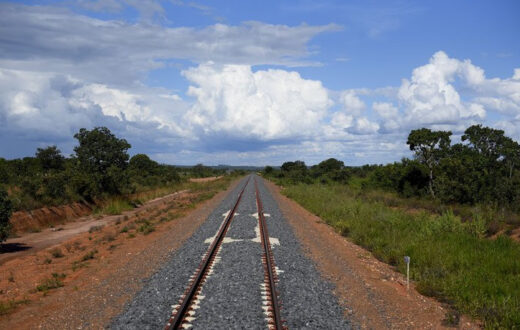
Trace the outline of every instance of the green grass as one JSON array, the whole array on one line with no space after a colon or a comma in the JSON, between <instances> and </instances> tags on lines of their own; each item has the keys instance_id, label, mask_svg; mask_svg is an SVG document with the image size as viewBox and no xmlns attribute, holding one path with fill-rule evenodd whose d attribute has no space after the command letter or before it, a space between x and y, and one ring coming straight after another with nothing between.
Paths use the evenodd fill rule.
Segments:
<instances>
[{"instance_id":1,"label":"green grass","mask_svg":"<svg viewBox=\"0 0 520 330\"><path fill-rule=\"evenodd\" d=\"M135 207L128 200L122 197L113 197L115 198L110 198L108 199L104 202L102 207L95 212L95 213L111 215L118 215L125 211L131 210Z\"/></svg>"},{"instance_id":2,"label":"green grass","mask_svg":"<svg viewBox=\"0 0 520 330\"><path fill-rule=\"evenodd\" d=\"M41 284L36 287L36 290L45 293L52 289L54 289L59 288L64 286L63 282L61 280L65 278L66 276L65 274L61 274L53 273L51 278L48 278L44 280Z\"/></svg>"},{"instance_id":3,"label":"green grass","mask_svg":"<svg viewBox=\"0 0 520 330\"><path fill-rule=\"evenodd\" d=\"M4 301L0 301L0 315L5 315L11 313L18 306L22 304L28 304L30 300L24 299L22 300L14 300Z\"/></svg>"},{"instance_id":4,"label":"green grass","mask_svg":"<svg viewBox=\"0 0 520 330\"><path fill-rule=\"evenodd\" d=\"M394 266L401 272L405 272L404 255L411 256L411 278L416 281L417 289L422 293L448 303L458 311L482 320L487 328L520 328L520 245L507 237L501 236L494 240L482 238L482 233L485 229L485 222L482 218L469 222L462 222L459 217L448 211L440 215L434 215L426 211L415 214L390 208L380 201L368 201L358 196L356 192L345 186L327 186L316 184L288 186L282 192L320 217L344 236L348 236L353 242L370 250L377 258Z\"/></svg>"}]
</instances>

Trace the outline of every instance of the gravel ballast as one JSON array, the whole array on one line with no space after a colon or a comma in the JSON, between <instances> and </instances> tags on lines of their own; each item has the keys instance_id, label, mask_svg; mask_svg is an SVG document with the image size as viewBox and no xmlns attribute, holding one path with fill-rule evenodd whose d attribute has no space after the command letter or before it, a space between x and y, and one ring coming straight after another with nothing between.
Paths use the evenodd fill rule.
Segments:
<instances>
[{"instance_id":1,"label":"gravel ballast","mask_svg":"<svg viewBox=\"0 0 520 330\"><path fill-rule=\"evenodd\" d=\"M214 263L212 272L203 286L201 293L200 308L196 310L195 318L191 323L195 329L266 329L267 323L262 308L261 284L263 283L263 268L261 262L262 250L255 229L258 225L254 180L257 180L266 218L276 265L279 270L279 282L277 286L282 304L281 315L289 328L328 329L349 329L351 324L344 317L343 311L332 291L333 287L320 276L312 262L301 251L300 245L271 195L257 175L251 175L236 214L226 235L226 240L220 248L218 261ZM116 317L108 327L115 329L159 329L164 327L172 311L172 305L176 304L188 285L189 279L199 264L209 245L205 240L214 236L228 211L232 208L241 189L247 181L246 177L224 200L183 246L173 253L163 267L145 282L143 288L126 307L123 313ZM280 244L275 244L277 238Z\"/></svg>"}]
</instances>

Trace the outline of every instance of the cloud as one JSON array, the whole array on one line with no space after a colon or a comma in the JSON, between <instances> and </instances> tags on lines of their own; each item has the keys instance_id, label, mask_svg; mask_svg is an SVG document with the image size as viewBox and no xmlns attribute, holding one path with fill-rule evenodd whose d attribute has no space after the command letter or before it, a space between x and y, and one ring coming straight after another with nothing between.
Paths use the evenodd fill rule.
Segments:
<instances>
[{"instance_id":1,"label":"cloud","mask_svg":"<svg viewBox=\"0 0 520 330\"><path fill-rule=\"evenodd\" d=\"M253 72L250 66L240 65L218 65L211 62L183 71L183 75L192 83L187 93L195 99L193 107L185 116L186 120L195 131L202 137L206 136L213 139L217 136L223 137L233 137L237 139L253 139L259 141L290 140L295 139L308 138L319 134L321 122L327 111L328 107L332 104L327 91L319 81L303 79L297 72L291 72L283 70L261 70Z\"/></svg>"},{"instance_id":2,"label":"cloud","mask_svg":"<svg viewBox=\"0 0 520 330\"><path fill-rule=\"evenodd\" d=\"M98 19L74 13L65 8L42 6L28 6L2 3L0 7L1 14L0 21L2 51L0 55L0 67L12 69L55 72L72 75L81 79L108 84L134 84L142 79L148 71L164 67L165 61L186 60L202 63L209 61L226 64L245 64L249 65L272 64L293 66L298 65L311 65L316 63L304 59L312 55L307 48L307 43L318 34L336 30L337 26L332 24L319 26L314 26L303 24L297 26L277 25L258 22L246 22L236 26L216 24L201 28L183 27L163 27L158 25ZM107 2L96 2L91 5L115 6Z\"/></svg>"},{"instance_id":3,"label":"cloud","mask_svg":"<svg viewBox=\"0 0 520 330\"><path fill-rule=\"evenodd\" d=\"M151 1L147 10L138 8L147 3L131 0L82 1L87 10L121 12L135 7L143 18L135 23L116 20L103 20L79 14L62 7L0 4L0 45L0 137L2 141L2 155L24 156L33 153L36 146L56 143L66 152L71 152L74 140L70 137L82 127L107 126L117 135L127 138L133 146L132 152L146 152L157 160L178 163L281 164L285 160L302 159L312 164L331 156L345 160L347 164L380 163L392 161L409 154L404 138L410 129L426 127L461 131L472 123L483 123L502 127L513 136L520 134L520 69L516 69L510 78L487 78L483 69L466 60L451 58L442 51L435 53L427 63L414 69L410 77L395 85L374 89L329 90L318 80L306 79L289 67L315 64L308 44L317 35L339 29L333 24L316 26L303 24L294 26L247 22L238 25L216 24L204 27L163 27L152 20L162 15L161 1ZM146 86L147 76L151 71L178 64L185 69L180 72L189 86L187 92ZM254 65L281 65L282 69L253 70ZM391 23L373 31L374 36L394 27ZM176 5L199 6L188 1Z\"/></svg>"},{"instance_id":4,"label":"cloud","mask_svg":"<svg viewBox=\"0 0 520 330\"><path fill-rule=\"evenodd\" d=\"M345 90L340 94L339 98L340 102L344 107L344 109L347 113L355 115L359 115L366 107L365 103L356 95L358 93L354 90Z\"/></svg>"},{"instance_id":5,"label":"cloud","mask_svg":"<svg viewBox=\"0 0 520 330\"><path fill-rule=\"evenodd\" d=\"M452 82L457 78L462 79L462 82L471 86L480 84L485 80L483 70L472 65L470 61L460 61L449 57L441 51L434 54L429 64L414 69L411 80L404 79L398 93L398 99L405 108L405 121L417 125L450 124L454 124L464 119L483 119L486 115L485 110L481 107L464 102Z\"/></svg>"},{"instance_id":6,"label":"cloud","mask_svg":"<svg viewBox=\"0 0 520 330\"><path fill-rule=\"evenodd\" d=\"M178 124L187 107L181 99L156 97L166 92L161 89L151 89L145 88L135 91L121 90L100 84L89 84L68 76L50 73L0 69L0 120L2 145L10 145L14 143L24 143L20 150L13 150L15 155L27 155L27 148L34 152L35 146L54 144L62 145L64 152L71 152L72 136L82 127L108 126L117 134L137 143L148 150L154 150L157 141L164 137L174 141L187 134Z\"/></svg>"},{"instance_id":7,"label":"cloud","mask_svg":"<svg viewBox=\"0 0 520 330\"><path fill-rule=\"evenodd\" d=\"M391 103L385 102L373 102L372 107L376 113L378 113L380 117L387 118L396 118L398 115L398 108Z\"/></svg>"},{"instance_id":8,"label":"cloud","mask_svg":"<svg viewBox=\"0 0 520 330\"><path fill-rule=\"evenodd\" d=\"M351 133L358 135L364 135L373 134L377 132L379 128L379 124L372 122L366 118L362 117L355 120L355 124L347 130Z\"/></svg>"}]
</instances>

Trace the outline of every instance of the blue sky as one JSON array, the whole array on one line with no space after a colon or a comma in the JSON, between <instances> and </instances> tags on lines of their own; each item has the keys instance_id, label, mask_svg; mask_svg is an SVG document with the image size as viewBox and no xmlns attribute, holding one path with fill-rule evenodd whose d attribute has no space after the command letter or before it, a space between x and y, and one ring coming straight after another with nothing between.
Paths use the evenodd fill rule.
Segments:
<instances>
[{"instance_id":1,"label":"blue sky","mask_svg":"<svg viewBox=\"0 0 520 330\"><path fill-rule=\"evenodd\" d=\"M217 1L145 0L69 0L0 2L0 157L12 158L32 155L37 147L55 144L67 155L76 143L72 136L82 127L106 126L132 144L131 153L146 153L158 161L175 164L279 165L285 161L301 159L312 165L330 156L340 159L349 165L392 162L411 155L405 143L409 130L422 127L453 131L455 142L467 126L479 123L504 130L510 136L520 141L520 43L518 39L520 3L516 1Z\"/></svg>"}]
</instances>

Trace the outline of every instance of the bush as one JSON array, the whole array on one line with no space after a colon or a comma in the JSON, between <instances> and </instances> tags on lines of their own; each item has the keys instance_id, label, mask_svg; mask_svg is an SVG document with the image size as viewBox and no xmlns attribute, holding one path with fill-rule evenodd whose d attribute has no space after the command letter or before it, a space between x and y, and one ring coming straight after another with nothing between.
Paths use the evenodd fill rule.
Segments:
<instances>
[{"instance_id":1,"label":"bush","mask_svg":"<svg viewBox=\"0 0 520 330\"><path fill-rule=\"evenodd\" d=\"M7 192L0 187L0 244L4 241L9 237L12 227L9 221L10 217L12 213L12 206L11 202L8 198Z\"/></svg>"},{"instance_id":2,"label":"bush","mask_svg":"<svg viewBox=\"0 0 520 330\"><path fill-rule=\"evenodd\" d=\"M61 274L53 273L51 278L45 279L41 284L36 287L37 291L44 292L44 293L52 289L54 289L59 288L64 286L63 282L61 280L65 278L66 276L65 274Z\"/></svg>"}]
</instances>

